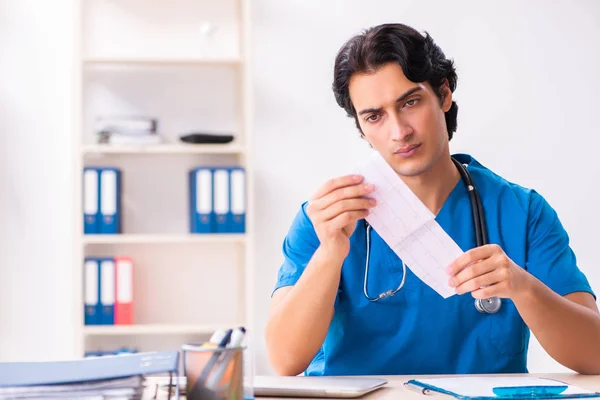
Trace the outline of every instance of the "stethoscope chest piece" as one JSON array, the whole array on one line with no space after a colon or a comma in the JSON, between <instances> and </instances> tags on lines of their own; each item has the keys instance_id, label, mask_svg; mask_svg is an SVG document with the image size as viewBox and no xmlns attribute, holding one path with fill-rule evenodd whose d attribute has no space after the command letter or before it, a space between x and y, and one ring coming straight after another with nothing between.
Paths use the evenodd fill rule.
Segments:
<instances>
[{"instance_id":1,"label":"stethoscope chest piece","mask_svg":"<svg viewBox=\"0 0 600 400\"><path fill-rule=\"evenodd\" d=\"M488 299L477 299L474 301L475 307L479 312L484 313L493 314L498 312L501 307L501 299L498 297L493 297Z\"/></svg>"}]
</instances>

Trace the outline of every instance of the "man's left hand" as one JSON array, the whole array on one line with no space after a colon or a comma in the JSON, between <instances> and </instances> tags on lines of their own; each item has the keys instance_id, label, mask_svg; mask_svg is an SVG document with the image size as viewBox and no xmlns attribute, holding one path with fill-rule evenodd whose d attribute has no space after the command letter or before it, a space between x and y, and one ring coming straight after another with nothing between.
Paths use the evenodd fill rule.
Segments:
<instances>
[{"instance_id":1,"label":"man's left hand","mask_svg":"<svg viewBox=\"0 0 600 400\"><path fill-rule=\"evenodd\" d=\"M457 294L471 293L475 299L484 299L493 297L510 298L522 292L528 285L532 276L512 261L505 253L499 245L491 244L469 250L459 257L447 267L447 271L450 276L449 285L455 288Z\"/></svg>"}]
</instances>

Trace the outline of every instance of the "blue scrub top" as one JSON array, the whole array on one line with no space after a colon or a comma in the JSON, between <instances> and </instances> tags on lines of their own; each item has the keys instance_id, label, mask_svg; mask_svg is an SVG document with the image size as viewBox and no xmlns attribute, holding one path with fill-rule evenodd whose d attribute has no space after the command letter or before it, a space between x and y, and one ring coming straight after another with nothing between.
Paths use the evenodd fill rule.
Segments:
<instances>
[{"instance_id":1,"label":"blue scrub top","mask_svg":"<svg viewBox=\"0 0 600 400\"><path fill-rule=\"evenodd\" d=\"M366 233L364 221L360 220L352 237L350 251L342 267L340 286L335 305L335 312L324 343L305 373L309 375L348 375L367 374L386 375L504 373L528 373L526 359L530 333L512 301L503 298L501 310L495 314L484 314L477 311L470 293L444 299L412 273L408 265L405 285L395 296L371 303L363 294L366 248ZM487 225L489 242L499 244L510 258L560 295L582 291L594 294L584 274L578 269L575 256L569 244L569 239L556 213L539 193L507 181L482 165L469 155L459 154L456 158L466 165L480 194ZM305 211L306 202L296 216L283 244L284 261L279 270L275 289L296 284L319 244L314 228ZM476 246L470 202L464 183L460 179L435 219L465 252ZM369 295L373 296L398 286L402 279L402 262L373 229L369 273Z\"/></svg>"}]
</instances>

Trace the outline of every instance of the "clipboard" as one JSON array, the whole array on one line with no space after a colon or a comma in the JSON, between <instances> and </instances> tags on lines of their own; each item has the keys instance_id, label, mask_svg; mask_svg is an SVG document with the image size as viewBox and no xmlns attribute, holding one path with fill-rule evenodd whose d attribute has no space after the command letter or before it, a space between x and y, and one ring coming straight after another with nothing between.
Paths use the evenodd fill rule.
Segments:
<instances>
[{"instance_id":1,"label":"clipboard","mask_svg":"<svg viewBox=\"0 0 600 400\"><path fill-rule=\"evenodd\" d=\"M434 378L430 379L413 379L404 383L405 387L414 391L418 391L425 395L432 394L445 394L462 400L466 400L533 399L563 399L586 398L600 398L600 392L589 391L557 380L543 378L522 376L481 377L475 377Z\"/></svg>"}]
</instances>

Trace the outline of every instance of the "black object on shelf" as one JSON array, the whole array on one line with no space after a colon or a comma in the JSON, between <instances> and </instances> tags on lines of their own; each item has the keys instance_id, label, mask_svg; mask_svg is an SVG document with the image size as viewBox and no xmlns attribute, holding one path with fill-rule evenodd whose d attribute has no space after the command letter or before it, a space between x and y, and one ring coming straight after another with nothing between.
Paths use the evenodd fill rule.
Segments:
<instances>
[{"instance_id":1,"label":"black object on shelf","mask_svg":"<svg viewBox=\"0 0 600 400\"><path fill-rule=\"evenodd\" d=\"M191 133L180 136L180 140L185 143L196 144L224 144L229 143L235 139L233 135L214 134L204 133Z\"/></svg>"}]
</instances>

